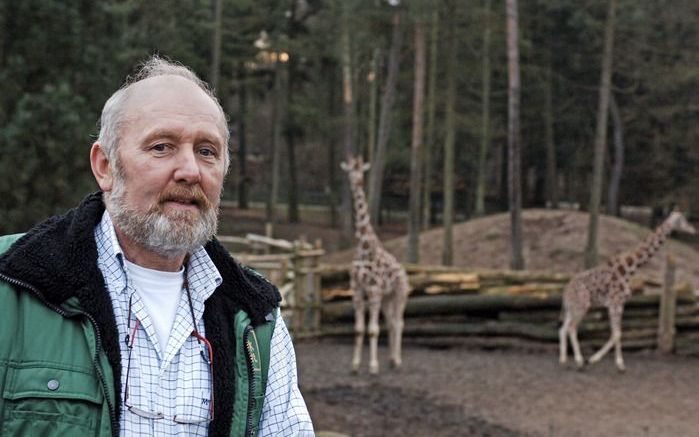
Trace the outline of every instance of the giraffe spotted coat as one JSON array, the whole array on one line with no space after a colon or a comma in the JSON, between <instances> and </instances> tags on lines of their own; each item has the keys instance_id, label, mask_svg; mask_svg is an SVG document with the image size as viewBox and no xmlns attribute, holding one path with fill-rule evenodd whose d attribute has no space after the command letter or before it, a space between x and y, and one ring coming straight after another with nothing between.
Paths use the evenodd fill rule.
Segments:
<instances>
[{"instance_id":1,"label":"giraffe spotted coat","mask_svg":"<svg viewBox=\"0 0 699 437\"><path fill-rule=\"evenodd\" d=\"M563 324L559 332L560 355L559 360L563 365L567 360L567 341L570 340L576 363L580 368L584 363L577 335L578 325L592 306L603 306L607 308L610 322L611 336L605 345L590 358L589 362L594 363L600 360L611 348L615 346L615 362L620 371L625 370L621 349L621 323L625 302L631 296L630 279L658 250L673 230L694 234L696 230L679 211L673 211L669 216L648 238L635 249L613 257L606 264L580 273L574 276L565 288L563 295Z\"/></svg>"},{"instance_id":2,"label":"giraffe spotted coat","mask_svg":"<svg viewBox=\"0 0 699 437\"><path fill-rule=\"evenodd\" d=\"M401 366L401 350L402 334L404 323L403 316L410 288L406 271L393 255L385 250L372 227L363 186L363 175L370 165L363 162L361 157L350 157L340 165L348 173L353 199L355 218L355 234L358 240L355 256L352 265L350 277L355 313L355 345L352 365L353 371L357 372L360 366L364 334L369 336L370 353L369 368L371 374L378 373L377 343L379 332L379 311L383 312L387 327L389 342L390 362L393 367ZM368 325L365 322L367 304L369 317Z\"/></svg>"}]
</instances>

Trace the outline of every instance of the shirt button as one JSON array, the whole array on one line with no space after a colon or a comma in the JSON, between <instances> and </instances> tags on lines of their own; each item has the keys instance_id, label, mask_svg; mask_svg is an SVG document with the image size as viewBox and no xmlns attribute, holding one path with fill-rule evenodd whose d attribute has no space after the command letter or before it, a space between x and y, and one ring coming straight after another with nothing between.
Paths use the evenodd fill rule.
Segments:
<instances>
[{"instance_id":1,"label":"shirt button","mask_svg":"<svg viewBox=\"0 0 699 437\"><path fill-rule=\"evenodd\" d=\"M54 379L50 379L47 384L47 388L51 391L54 391L58 389L60 385L59 381Z\"/></svg>"}]
</instances>

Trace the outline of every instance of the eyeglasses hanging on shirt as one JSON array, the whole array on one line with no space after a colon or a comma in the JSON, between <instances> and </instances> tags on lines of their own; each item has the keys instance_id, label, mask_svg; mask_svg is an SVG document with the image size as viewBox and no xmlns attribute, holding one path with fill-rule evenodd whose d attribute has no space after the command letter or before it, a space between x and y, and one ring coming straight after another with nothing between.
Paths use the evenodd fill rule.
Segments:
<instances>
[{"instance_id":1,"label":"eyeglasses hanging on shirt","mask_svg":"<svg viewBox=\"0 0 699 437\"><path fill-rule=\"evenodd\" d=\"M196 424L212 422L214 415L213 366L213 350L209 341L196 330L196 323L191 296L188 284L186 268L184 274L184 287L187 297L193 324L193 330L190 335L196 339L200 349L200 355L204 361L209 365L210 375L210 388L211 398L209 404L208 417L204 418L189 417L181 415L176 415L169 417L173 421L180 424ZM138 318L134 317L135 321L133 328L131 328L131 321L133 293L129 299L127 318L127 333L124 340L128 350L126 381L124 392L124 406L131 412L140 417L148 419L159 420L169 418L163 414L165 413L152 411L134 406L129 401L129 379L131 367L131 359L133 347L140 324Z\"/></svg>"}]
</instances>

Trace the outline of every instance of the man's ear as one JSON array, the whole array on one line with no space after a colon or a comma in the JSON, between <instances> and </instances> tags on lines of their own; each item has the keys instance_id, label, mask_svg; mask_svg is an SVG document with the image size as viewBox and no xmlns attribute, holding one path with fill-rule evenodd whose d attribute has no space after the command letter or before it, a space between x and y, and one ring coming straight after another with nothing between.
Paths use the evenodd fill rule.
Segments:
<instances>
[{"instance_id":1,"label":"man's ear","mask_svg":"<svg viewBox=\"0 0 699 437\"><path fill-rule=\"evenodd\" d=\"M90 159L92 171L100 188L104 192L108 192L112 190L113 182L113 175L109 160L104 149L99 142L95 142L92 146L90 153Z\"/></svg>"}]
</instances>

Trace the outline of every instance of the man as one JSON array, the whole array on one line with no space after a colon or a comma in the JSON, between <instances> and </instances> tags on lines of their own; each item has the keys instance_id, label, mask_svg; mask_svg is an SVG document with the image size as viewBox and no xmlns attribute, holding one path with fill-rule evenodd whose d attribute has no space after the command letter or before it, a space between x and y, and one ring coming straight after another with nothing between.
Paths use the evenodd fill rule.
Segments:
<instances>
[{"instance_id":1,"label":"man","mask_svg":"<svg viewBox=\"0 0 699 437\"><path fill-rule=\"evenodd\" d=\"M215 238L219 201L228 164L228 133L223 110L207 86L185 67L154 57L104 104L99 137L90 150L90 163L101 192L87 196L77 208L34 227L27 234L0 237L0 350L0 434L30 436L70 435L85 436L166 436L313 435L312 425L297 383L295 356L290 336L279 313L280 296L275 287L254 272L235 262Z\"/></svg>"}]
</instances>

